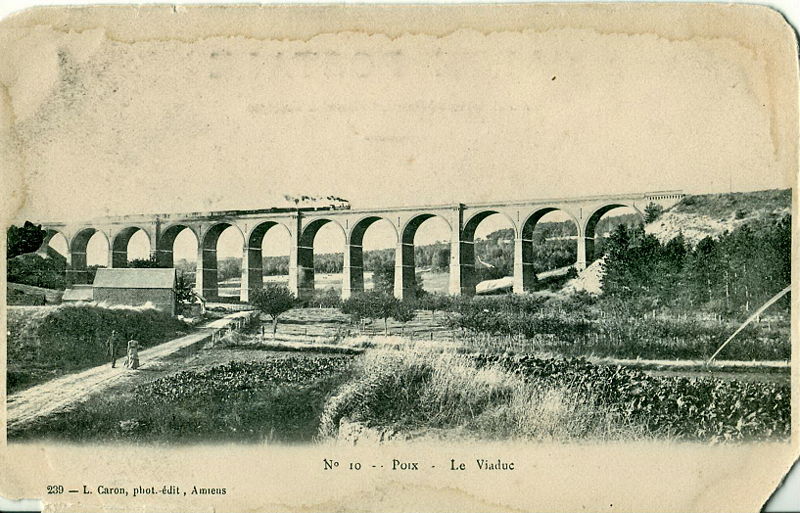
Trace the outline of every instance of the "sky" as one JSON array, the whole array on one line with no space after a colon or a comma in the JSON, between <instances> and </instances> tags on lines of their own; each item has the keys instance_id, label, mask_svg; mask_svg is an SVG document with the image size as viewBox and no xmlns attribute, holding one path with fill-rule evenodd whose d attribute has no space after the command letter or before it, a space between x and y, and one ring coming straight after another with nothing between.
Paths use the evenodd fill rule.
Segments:
<instances>
[{"instance_id":1,"label":"sky","mask_svg":"<svg viewBox=\"0 0 800 513\"><path fill-rule=\"evenodd\" d=\"M679 189L692 193L754 190L789 186L786 163L776 140L772 99L763 55L729 38L675 41L649 34L602 33L586 29L493 33L460 31L441 37L408 34L395 38L357 33L320 35L307 41L217 37L195 40L120 42L99 29L65 32L39 27L6 44L0 79L9 91L15 131L26 170L27 197L19 219L64 220L118 214L261 208L284 204L284 195L334 195L348 199L353 208L523 199ZM220 237L219 256L239 256L242 243L232 229ZM395 245L389 231L368 230L364 246L368 249ZM333 229L319 233L318 251L341 251L342 243ZM89 247L89 263L103 263L106 242L98 235ZM196 242L188 234L176 243L176 257L193 257ZM446 230L425 227L418 244L447 238ZM269 234L264 254L286 254L284 242ZM504 226L500 219L482 224L478 237ZM131 243L130 256L148 254L140 237Z\"/></svg>"}]
</instances>

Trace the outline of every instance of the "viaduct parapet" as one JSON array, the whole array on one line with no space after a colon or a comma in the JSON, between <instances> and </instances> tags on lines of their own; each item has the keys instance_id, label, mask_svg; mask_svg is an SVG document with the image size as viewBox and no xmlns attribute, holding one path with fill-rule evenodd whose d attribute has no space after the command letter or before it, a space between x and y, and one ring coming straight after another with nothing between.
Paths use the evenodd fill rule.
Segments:
<instances>
[{"instance_id":1,"label":"viaduct parapet","mask_svg":"<svg viewBox=\"0 0 800 513\"><path fill-rule=\"evenodd\" d=\"M206 298L218 297L217 240L224 230L232 226L241 233L244 242L240 299L247 302L251 291L262 286L262 241L269 230L284 230L290 235L289 270L289 288L300 297L307 297L314 292L314 243L316 235L322 226L331 223L341 229L345 239L342 297L346 298L364 289L364 275L362 241L367 228L379 220L386 220L394 228L396 236L395 271L395 296L405 299L412 294L415 276L414 237L421 224L432 217L442 218L450 228L449 292L454 295L473 294L475 290L474 238L477 227L488 216L498 213L507 219L514 231L514 293L529 291L535 280L533 265L533 231L538 221L547 213L560 210L573 221L577 229L577 269L581 270L593 259L595 227L602 216L616 207L629 207L642 216L646 206L653 202L667 209L684 197L682 191L658 192L505 202L366 209L271 209L113 216L69 223L41 222L48 234L45 243L60 232L68 242L68 281L73 284L88 282L86 250L89 239L97 232L102 232L109 244L109 267L125 267L128 262L127 247L132 235L140 229L148 236L152 255L162 266L173 267L173 247L176 236L185 229L193 232L198 242L196 289Z\"/></svg>"}]
</instances>

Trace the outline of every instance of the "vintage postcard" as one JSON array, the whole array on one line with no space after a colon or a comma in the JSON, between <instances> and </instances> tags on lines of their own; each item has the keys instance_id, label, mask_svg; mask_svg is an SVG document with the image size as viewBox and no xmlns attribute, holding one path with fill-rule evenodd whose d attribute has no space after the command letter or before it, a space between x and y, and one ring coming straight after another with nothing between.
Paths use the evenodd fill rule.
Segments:
<instances>
[{"instance_id":1,"label":"vintage postcard","mask_svg":"<svg viewBox=\"0 0 800 513\"><path fill-rule=\"evenodd\" d=\"M0 496L41 499L49 511L759 511L797 457L796 270L792 268L798 163L798 68L795 32L778 12L761 6L696 4L539 4L420 6L103 6L29 9L0 21L0 156L6 253L2 345L4 407Z\"/></svg>"}]
</instances>

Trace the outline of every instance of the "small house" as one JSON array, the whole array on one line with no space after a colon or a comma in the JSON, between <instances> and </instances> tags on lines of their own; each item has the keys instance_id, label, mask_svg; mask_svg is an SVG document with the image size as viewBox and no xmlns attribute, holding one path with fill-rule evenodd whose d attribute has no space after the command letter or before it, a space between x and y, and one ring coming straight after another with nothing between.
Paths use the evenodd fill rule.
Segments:
<instances>
[{"instance_id":1,"label":"small house","mask_svg":"<svg viewBox=\"0 0 800 513\"><path fill-rule=\"evenodd\" d=\"M156 308L167 312L172 315L176 315L176 270L172 268L98 268L93 284L93 299L97 302L104 302L111 305L141 306L150 303Z\"/></svg>"}]
</instances>

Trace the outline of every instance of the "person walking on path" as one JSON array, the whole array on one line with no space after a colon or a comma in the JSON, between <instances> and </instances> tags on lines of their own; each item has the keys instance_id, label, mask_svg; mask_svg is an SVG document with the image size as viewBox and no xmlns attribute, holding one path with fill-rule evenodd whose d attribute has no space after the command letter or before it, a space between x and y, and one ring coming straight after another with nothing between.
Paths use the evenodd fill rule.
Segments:
<instances>
[{"instance_id":1,"label":"person walking on path","mask_svg":"<svg viewBox=\"0 0 800 513\"><path fill-rule=\"evenodd\" d=\"M107 348L107 355L110 357L111 367L115 368L116 361L117 355L117 334L115 330L112 330L106 344Z\"/></svg>"},{"instance_id":2,"label":"person walking on path","mask_svg":"<svg viewBox=\"0 0 800 513\"><path fill-rule=\"evenodd\" d=\"M128 341L127 350L127 354L126 367L130 369L136 369L139 367L138 346L138 341L132 339Z\"/></svg>"}]
</instances>

